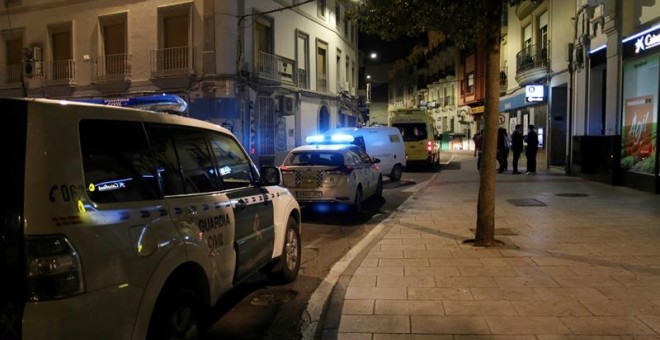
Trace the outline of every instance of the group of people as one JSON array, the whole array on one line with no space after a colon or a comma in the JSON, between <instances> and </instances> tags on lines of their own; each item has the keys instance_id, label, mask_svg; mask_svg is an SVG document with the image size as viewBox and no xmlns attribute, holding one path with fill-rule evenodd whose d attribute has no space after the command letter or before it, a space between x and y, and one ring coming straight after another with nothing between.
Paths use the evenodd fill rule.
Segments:
<instances>
[{"instance_id":1,"label":"group of people","mask_svg":"<svg viewBox=\"0 0 660 340\"><path fill-rule=\"evenodd\" d=\"M512 174L522 174L518 170L518 164L520 156L524 150L527 161L527 174L532 175L536 174L536 157L538 150L538 136L533 125L529 125L527 134L523 135L523 126L519 123L509 137L505 128L500 127L498 130L497 143L497 147L498 173L502 173L508 171L508 161L509 151L513 152L512 164L513 168ZM473 138L475 149L474 155L477 159L477 169L480 169L482 148L483 144L483 128ZM523 146L526 142L526 147Z\"/></svg>"}]
</instances>

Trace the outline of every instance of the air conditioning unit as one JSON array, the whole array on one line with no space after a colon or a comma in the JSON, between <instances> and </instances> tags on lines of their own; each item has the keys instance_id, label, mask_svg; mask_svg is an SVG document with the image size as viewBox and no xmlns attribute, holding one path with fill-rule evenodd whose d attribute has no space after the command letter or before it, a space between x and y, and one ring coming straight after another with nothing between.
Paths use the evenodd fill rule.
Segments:
<instances>
[{"instance_id":1,"label":"air conditioning unit","mask_svg":"<svg viewBox=\"0 0 660 340\"><path fill-rule=\"evenodd\" d=\"M27 61L42 61L42 51L40 47L36 46L31 46L33 47L28 47L23 49L23 59Z\"/></svg>"},{"instance_id":2,"label":"air conditioning unit","mask_svg":"<svg viewBox=\"0 0 660 340\"><path fill-rule=\"evenodd\" d=\"M24 77L30 78L37 77L41 77L43 73L43 65L41 61L26 61L23 65L23 71Z\"/></svg>"},{"instance_id":3,"label":"air conditioning unit","mask_svg":"<svg viewBox=\"0 0 660 340\"><path fill-rule=\"evenodd\" d=\"M294 114L294 98L290 96L285 96L283 95L279 97L279 111L281 115L285 116Z\"/></svg>"}]
</instances>

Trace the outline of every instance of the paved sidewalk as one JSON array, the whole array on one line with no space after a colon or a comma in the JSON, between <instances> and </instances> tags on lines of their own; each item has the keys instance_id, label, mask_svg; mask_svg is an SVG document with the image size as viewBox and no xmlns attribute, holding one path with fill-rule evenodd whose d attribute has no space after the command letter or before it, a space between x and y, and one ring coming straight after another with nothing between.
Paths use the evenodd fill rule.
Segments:
<instances>
[{"instance_id":1,"label":"paved sidewalk","mask_svg":"<svg viewBox=\"0 0 660 340\"><path fill-rule=\"evenodd\" d=\"M660 339L660 196L548 172L540 172L535 176L498 174L496 189L496 238L506 243L503 247L479 248L462 242L474 237L478 181L474 157L463 153L455 155L454 159L421 190L409 199L382 224L382 230L342 274L334 287L324 318L322 339Z\"/></svg>"}]
</instances>

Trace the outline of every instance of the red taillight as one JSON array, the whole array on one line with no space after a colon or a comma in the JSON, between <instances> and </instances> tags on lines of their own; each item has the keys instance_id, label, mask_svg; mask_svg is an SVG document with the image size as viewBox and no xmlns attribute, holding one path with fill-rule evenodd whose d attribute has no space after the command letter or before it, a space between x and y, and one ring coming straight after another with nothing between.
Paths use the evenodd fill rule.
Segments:
<instances>
[{"instance_id":1,"label":"red taillight","mask_svg":"<svg viewBox=\"0 0 660 340\"><path fill-rule=\"evenodd\" d=\"M295 173L295 170L292 170L290 169L286 166L282 165L281 167L280 165L280 170L282 174L290 174Z\"/></svg>"},{"instance_id":2,"label":"red taillight","mask_svg":"<svg viewBox=\"0 0 660 340\"><path fill-rule=\"evenodd\" d=\"M433 150L433 146L432 141L428 141L427 144L427 151L430 152Z\"/></svg>"},{"instance_id":3,"label":"red taillight","mask_svg":"<svg viewBox=\"0 0 660 340\"><path fill-rule=\"evenodd\" d=\"M346 175L350 175L354 169L352 166L345 166L343 169L343 170Z\"/></svg>"}]
</instances>

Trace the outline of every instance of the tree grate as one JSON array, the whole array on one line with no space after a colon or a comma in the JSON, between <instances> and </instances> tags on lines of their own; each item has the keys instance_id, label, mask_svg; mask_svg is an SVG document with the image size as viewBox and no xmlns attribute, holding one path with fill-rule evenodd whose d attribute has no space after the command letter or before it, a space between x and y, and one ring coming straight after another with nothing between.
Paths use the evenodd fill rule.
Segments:
<instances>
[{"instance_id":1,"label":"tree grate","mask_svg":"<svg viewBox=\"0 0 660 340\"><path fill-rule=\"evenodd\" d=\"M506 201L515 206L522 207L545 206L546 206L546 204L542 202L535 199L509 199Z\"/></svg>"}]
</instances>

